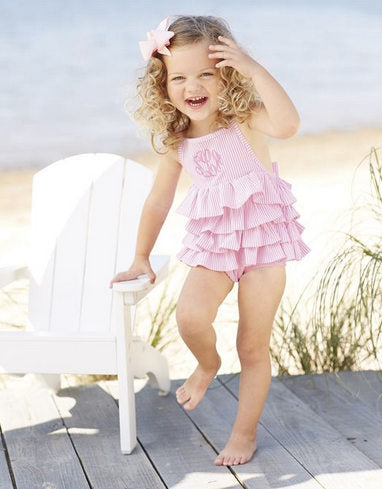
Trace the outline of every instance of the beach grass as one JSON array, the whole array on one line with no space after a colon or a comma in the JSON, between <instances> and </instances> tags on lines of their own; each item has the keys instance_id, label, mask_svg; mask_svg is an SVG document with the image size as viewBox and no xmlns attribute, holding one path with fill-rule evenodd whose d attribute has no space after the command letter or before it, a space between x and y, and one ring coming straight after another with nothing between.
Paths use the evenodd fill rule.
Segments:
<instances>
[{"instance_id":1,"label":"beach grass","mask_svg":"<svg viewBox=\"0 0 382 489\"><path fill-rule=\"evenodd\" d=\"M303 373L307 374L343 370L357 370L371 367L381 370L382 324L382 238L380 232L382 225L382 178L381 149L372 148L368 157L371 191L366 204L350 210L355 215L361 210L369 223L374 222L376 233L363 234L355 230L344 233L344 241L333 256L329 259L313 291L304 290L296 304L291 304L283 301L276 318L272 338L271 355L279 375L294 373ZM298 305L303 302L310 307L311 313L306 324L302 321ZM316 279L311 282L316 284Z\"/></svg>"}]
</instances>

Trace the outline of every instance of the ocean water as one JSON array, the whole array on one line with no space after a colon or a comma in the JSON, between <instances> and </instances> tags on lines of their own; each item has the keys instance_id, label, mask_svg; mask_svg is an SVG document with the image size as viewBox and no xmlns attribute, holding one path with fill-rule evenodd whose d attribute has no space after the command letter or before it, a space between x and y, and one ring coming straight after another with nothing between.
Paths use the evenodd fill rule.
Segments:
<instances>
[{"instance_id":1,"label":"ocean water","mask_svg":"<svg viewBox=\"0 0 382 489\"><path fill-rule=\"evenodd\" d=\"M169 0L159 2L115 0L0 0L0 168L36 166L41 167L61 158L84 152L109 152L129 155L150 146L144 134L129 117L124 108L125 100L134 96L136 79L144 67L137 42L146 38L146 31L154 29L163 18L172 14L219 15L228 21L238 42L249 50L253 56L273 74L285 88L298 108L302 120L300 133L315 133L328 130L349 130L361 126L382 125L382 2L375 0L356 1L352 0L267 0L220 1L198 0L185 3Z\"/></svg>"}]
</instances>

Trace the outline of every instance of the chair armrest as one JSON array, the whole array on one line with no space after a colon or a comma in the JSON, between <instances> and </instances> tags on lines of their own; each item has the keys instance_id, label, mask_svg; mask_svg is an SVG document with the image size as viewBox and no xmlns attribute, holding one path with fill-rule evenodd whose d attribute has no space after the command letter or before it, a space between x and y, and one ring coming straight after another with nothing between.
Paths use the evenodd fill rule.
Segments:
<instances>
[{"instance_id":1,"label":"chair armrest","mask_svg":"<svg viewBox=\"0 0 382 489\"><path fill-rule=\"evenodd\" d=\"M24 265L12 265L8 266L0 266L0 288L1 288L17 280L24 278L29 278L29 274L28 267Z\"/></svg>"},{"instance_id":2,"label":"chair armrest","mask_svg":"<svg viewBox=\"0 0 382 489\"><path fill-rule=\"evenodd\" d=\"M145 274L140 275L136 279L114 283L112 288L113 292L124 293L124 300L125 304L135 304L145 296L152 289L168 276L169 268L170 256L162 255L155 255L150 257L150 263L153 270L156 275L156 279L154 284L151 284L149 277Z\"/></svg>"}]
</instances>

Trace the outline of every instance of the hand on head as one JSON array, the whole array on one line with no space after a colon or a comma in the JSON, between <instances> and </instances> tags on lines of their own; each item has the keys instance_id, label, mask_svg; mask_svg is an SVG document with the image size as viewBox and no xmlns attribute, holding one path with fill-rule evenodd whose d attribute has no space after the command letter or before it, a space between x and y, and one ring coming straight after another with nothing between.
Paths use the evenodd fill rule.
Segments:
<instances>
[{"instance_id":1,"label":"hand on head","mask_svg":"<svg viewBox=\"0 0 382 489\"><path fill-rule=\"evenodd\" d=\"M229 66L235 69L243 76L250 79L253 75L253 72L257 64L256 61L247 54L244 49L239 46L231 39L219 35L219 40L222 44L209 45L209 49L214 52L209 54L208 57L222 59L214 67L221 68L225 66Z\"/></svg>"}]
</instances>

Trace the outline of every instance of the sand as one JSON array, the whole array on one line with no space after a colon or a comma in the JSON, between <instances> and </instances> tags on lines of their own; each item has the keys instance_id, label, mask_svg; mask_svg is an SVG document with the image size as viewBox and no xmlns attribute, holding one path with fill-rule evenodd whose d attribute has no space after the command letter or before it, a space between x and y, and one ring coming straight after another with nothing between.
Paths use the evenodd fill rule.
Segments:
<instances>
[{"instance_id":1,"label":"sand","mask_svg":"<svg viewBox=\"0 0 382 489\"><path fill-rule=\"evenodd\" d=\"M315 135L298 135L286 140L269 140L272 159L278 162L280 176L292 184L292 191L297 199L295 206L301 216L299 220L305 227L302 238L312 250L302 261L287 262L287 285L283 296L295 301L302 290L312 279L313 275L323 267L331 251L337 249L342 238L341 232L349 226L347 217L349 209L359 197L367 192L369 185L367 158L371 147L382 147L382 128L362 128L347 132L330 131ZM0 171L0 265L24 262L28 246L31 203L32 179L38 168ZM218 345L223 357L222 372L230 372L239 369L234 347L237 319L236 301L237 289L236 285L220 309L215 325L218 332ZM152 252L176 255L184 233L185 218L175 213L176 206L183 198L190 182L186 174L182 174L173 207ZM26 284L20 281L15 288L9 287L0 293L0 327L23 327L26 318L27 304ZM186 376L192 369L195 362L182 343L178 341L165 350L170 362L171 374L173 378ZM152 152L138 155L126 155L155 170L156 158ZM182 280L189 268L180 263L176 276Z\"/></svg>"}]
</instances>

